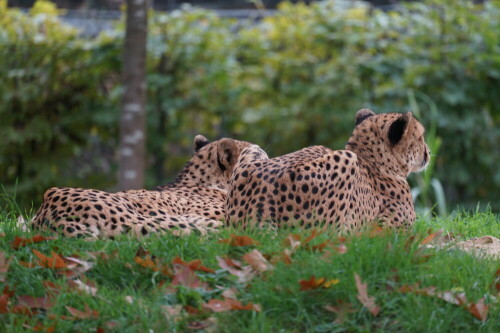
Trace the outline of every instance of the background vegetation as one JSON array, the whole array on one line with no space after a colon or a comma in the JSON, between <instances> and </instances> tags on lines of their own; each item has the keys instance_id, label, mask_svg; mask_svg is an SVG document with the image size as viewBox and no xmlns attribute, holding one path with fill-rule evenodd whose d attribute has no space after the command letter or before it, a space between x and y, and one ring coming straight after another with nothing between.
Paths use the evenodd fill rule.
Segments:
<instances>
[{"instance_id":1,"label":"background vegetation","mask_svg":"<svg viewBox=\"0 0 500 333\"><path fill-rule=\"evenodd\" d=\"M354 113L364 106L379 112L418 110L419 116L428 129L433 127L432 144L439 149L432 172L444 186L447 200L452 204L475 205L479 201L492 204L493 210L499 210L500 184L500 125L500 1L490 1L478 6L467 0L455 1L434 0L408 5L397 11L384 12L348 1L324 1L310 5L282 3L277 14L255 23L219 18L212 12L189 7L167 14L153 13L150 20L148 67L148 142L150 170L146 178L149 186L165 183L175 174L190 155L192 138L199 132L209 137L230 136L258 143L272 155L284 154L311 144L322 144L337 149L343 147L352 129ZM115 29L88 40L57 19L57 10L48 1L39 1L29 13L7 8L5 0L0 1L0 182L24 204L38 203L44 190L51 185L95 187L112 190L116 182L114 153L118 128L118 111L121 89L119 84L123 31L123 25L118 22Z\"/></svg>"}]
</instances>

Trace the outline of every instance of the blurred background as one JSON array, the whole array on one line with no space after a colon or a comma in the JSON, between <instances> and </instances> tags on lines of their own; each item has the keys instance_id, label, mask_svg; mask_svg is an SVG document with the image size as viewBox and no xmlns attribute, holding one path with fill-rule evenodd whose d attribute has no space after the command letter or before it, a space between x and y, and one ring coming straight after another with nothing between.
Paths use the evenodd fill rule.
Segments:
<instances>
[{"instance_id":1,"label":"blurred background","mask_svg":"<svg viewBox=\"0 0 500 333\"><path fill-rule=\"evenodd\" d=\"M378 112L414 112L427 129L427 139L434 155L433 164L423 173L410 178L419 211L445 214L459 207L500 209L500 1L444 0L416 1L275 1L156 1L150 8L147 50L147 152L145 189L171 181L192 153L192 140L197 133L212 139L230 137L257 143L272 156L281 155L315 143L342 150L353 128L355 111L366 107ZM40 203L45 189L52 186L88 187L112 191L117 189L119 119L122 93L121 70L124 34L123 1L64 0L56 1L0 0L0 166L1 204L9 195L27 209Z\"/></svg>"}]
</instances>

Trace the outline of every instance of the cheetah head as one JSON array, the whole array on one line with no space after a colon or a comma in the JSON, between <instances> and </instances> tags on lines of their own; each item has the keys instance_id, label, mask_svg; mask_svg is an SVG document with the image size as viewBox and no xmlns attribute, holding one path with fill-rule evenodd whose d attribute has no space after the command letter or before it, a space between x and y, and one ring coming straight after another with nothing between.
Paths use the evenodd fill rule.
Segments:
<instances>
[{"instance_id":1,"label":"cheetah head","mask_svg":"<svg viewBox=\"0 0 500 333\"><path fill-rule=\"evenodd\" d=\"M235 165L242 150L250 144L247 142L226 138L211 142L202 135L197 135L194 139L194 154L177 178L176 183L187 185L207 186L217 188L226 191L229 189L230 178Z\"/></svg>"},{"instance_id":2,"label":"cheetah head","mask_svg":"<svg viewBox=\"0 0 500 333\"><path fill-rule=\"evenodd\" d=\"M404 114L396 113L376 114L372 111L368 109L362 109L356 113L356 126L345 148L351 150L360 156L376 165L381 172L400 175L406 177L412 172L418 172L426 168L430 159L430 152L424 138L425 129L410 111Z\"/></svg>"}]
</instances>

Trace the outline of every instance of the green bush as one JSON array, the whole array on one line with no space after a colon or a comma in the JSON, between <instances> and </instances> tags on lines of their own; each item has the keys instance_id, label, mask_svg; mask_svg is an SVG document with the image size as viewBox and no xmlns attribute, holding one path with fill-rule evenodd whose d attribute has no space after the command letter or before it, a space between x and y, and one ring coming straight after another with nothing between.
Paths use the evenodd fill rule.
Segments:
<instances>
[{"instance_id":1,"label":"green bush","mask_svg":"<svg viewBox=\"0 0 500 333\"><path fill-rule=\"evenodd\" d=\"M2 80L0 87L0 131L1 135L0 156L0 183L4 185L8 192L17 191L21 198L39 200L44 189L54 184L80 185L75 176L76 167L70 163L72 158L76 158L92 137L106 137L115 133L102 130L104 125L116 126L115 118L100 113L114 111L106 94L105 82L107 75L116 70L109 60L99 56L105 45L79 38L76 30L61 24L53 13L37 12L44 3L51 10L50 2L41 1L28 15L14 9L6 9L6 4L4 0L0 4L0 76ZM83 172L78 177L94 176ZM101 185L109 185L101 179Z\"/></svg>"},{"instance_id":2,"label":"green bush","mask_svg":"<svg viewBox=\"0 0 500 333\"><path fill-rule=\"evenodd\" d=\"M371 107L377 112L420 110L420 118L427 128L433 127L433 140L441 143L431 176L441 181L451 204L475 205L479 201L492 204L495 210L500 209L496 200L500 195L500 155L497 151L500 144L500 55L500 1L491 1L479 6L468 0L453 1L434 0L423 3L413 3L395 12L383 12L352 1L322 1L311 5L282 3L276 15L257 22L238 22L216 16L213 12L189 7L167 14L151 13L148 48L148 142L150 170L147 177L148 187L163 183L175 174L191 152L191 139L199 132L210 137L231 136L258 143L272 155L284 154L308 145L323 144L336 149L343 148L352 129L354 113L362 107ZM123 23L94 39L84 39L51 15L33 13L23 14L4 5L0 9L0 74L5 82L0 88L0 132L3 139L0 148L0 182L11 190L18 179L18 194L29 200L39 200L43 189L52 185L65 185L112 188L114 181L113 167L104 168L82 167L92 147L115 148L121 88L119 84ZM77 175L67 170L76 160L79 166Z\"/></svg>"}]
</instances>

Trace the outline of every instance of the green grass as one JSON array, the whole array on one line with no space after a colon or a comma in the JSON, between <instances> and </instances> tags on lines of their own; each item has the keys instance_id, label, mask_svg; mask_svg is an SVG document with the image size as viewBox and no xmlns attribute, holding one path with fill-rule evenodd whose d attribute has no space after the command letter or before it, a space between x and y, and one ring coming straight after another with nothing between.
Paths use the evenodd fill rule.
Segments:
<instances>
[{"instance_id":1,"label":"green grass","mask_svg":"<svg viewBox=\"0 0 500 333\"><path fill-rule=\"evenodd\" d=\"M111 332L183 332L187 331L226 332L490 332L497 332L500 325L500 302L492 284L500 264L499 260L478 258L457 250L449 249L422 248L418 244L427 236L429 228L433 230L444 229L459 240L487 234L500 237L500 217L490 212L469 214L462 212L450 218L434 219L421 218L409 232L392 231L370 236L369 230L357 235L348 235L345 244L348 252L341 254L328 247L322 253L302 246L292 255L292 264L274 262L274 269L259 274L247 284L239 283L235 277L219 267L215 256L241 259L242 255L256 249L269 258L277 258L287 248L283 241L291 232L303 234L302 239L311 234L309 230L283 230L276 233L256 230L223 230L219 233L205 237L193 236L179 238L167 235L157 235L141 239L125 237L114 240L55 239L33 244L14 250L11 245L16 236L31 237L36 234L22 232L17 228L15 214L11 211L0 212L0 231L6 234L0 238L0 249L11 261L4 283L0 282L2 289L6 285L15 290L8 309L15 305L18 296L25 295L40 297L48 293L42 282L50 281L61 287L53 306L30 316L8 312L0 315L0 332L32 332L25 325L33 327L39 323L46 328L53 326L56 332L95 332L99 327ZM209 284L209 290L178 287L173 292L168 290L173 278L139 265L133 260L140 245L168 267L177 255L186 261L202 259L204 265L214 269L215 273L197 272L198 277ZM19 261L36 262L33 248L49 256L52 250L63 256L79 255L81 259L93 262L95 266L83 275L97 286L97 295L93 296L67 288L67 279L60 276L55 270L41 267L25 268ZM468 301L475 303L483 297L489 308L488 319L484 322L475 318L463 307L449 303L439 298L396 291L400 286L420 283L421 288L434 286L440 291L465 292ZM201 304L213 299L222 299L221 292L230 287L236 287L238 300L245 304L249 302L261 305L262 312L238 310L216 313L202 310ZM382 310L376 318L358 301L354 276L355 272L368 287L368 293ZM328 288L301 291L299 281L309 279L312 275L329 279L339 279L339 283ZM260 242L257 246L234 247L217 241L232 234L247 235ZM338 316L324 309L324 305L335 305L340 301L351 304L352 311L342 324L334 323ZM83 310L86 305L99 313L98 319L69 319L68 306ZM163 306L172 305L192 306L201 310L199 314L188 314L184 309L178 317L166 315ZM328 239L337 241L338 235L325 232L310 242L314 245ZM88 252L102 252L108 254L110 258L91 259ZM193 328L208 321L217 323L207 328L198 330ZM127 295L133 297L132 305L126 299Z\"/></svg>"}]
</instances>

